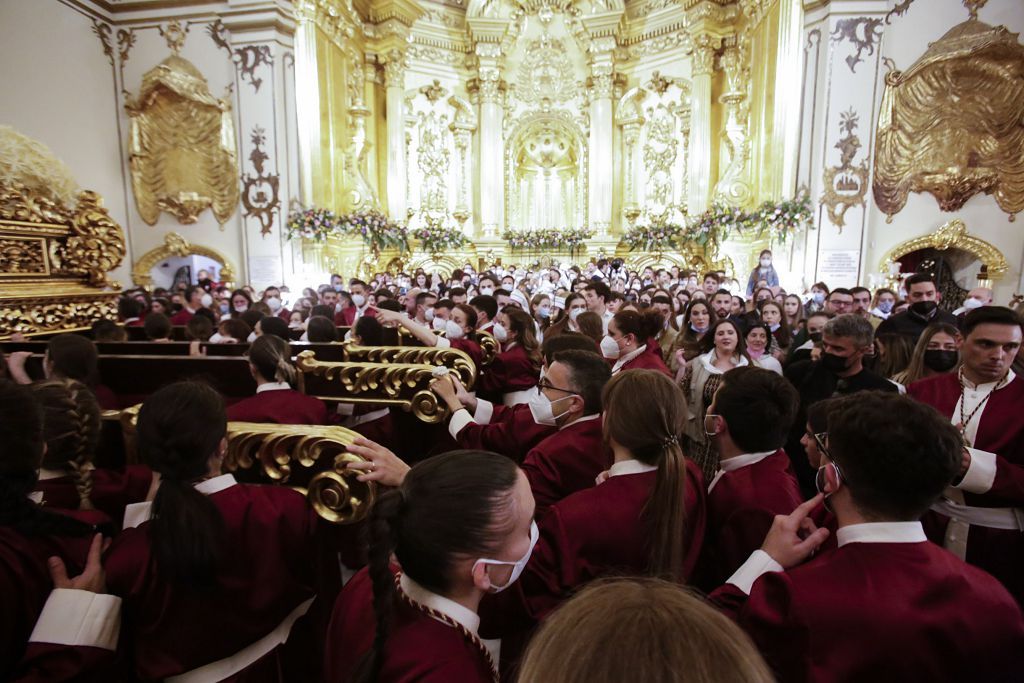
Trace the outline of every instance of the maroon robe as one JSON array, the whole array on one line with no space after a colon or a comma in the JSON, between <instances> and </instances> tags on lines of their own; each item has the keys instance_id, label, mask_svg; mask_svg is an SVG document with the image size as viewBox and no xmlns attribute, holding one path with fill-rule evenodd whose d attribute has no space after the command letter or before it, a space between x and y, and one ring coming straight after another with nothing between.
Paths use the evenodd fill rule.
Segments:
<instances>
[{"instance_id":1,"label":"maroon robe","mask_svg":"<svg viewBox=\"0 0 1024 683\"><path fill-rule=\"evenodd\" d=\"M0 611L0 680L7 680L12 677L19 661L24 657L28 640L53 586L47 563L49 556L60 557L65 563L69 577L82 573L93 536L89 534L80 537L62 536L26 536L8 526L0 526L0 591L3 607ZM100 512L52 510L90 524L102 524L109 520ZM26 667L22 665L23 675L15 680L45 680L42 676L23 672ZM54 680L61 679L55 675Z\"/></svg>"},{"instance_id":2,"label":"maroon robe","mask_svg":"<svg viewBox=\"0 0 1024 683\"><path fill-rule=\"evenodd\" d=\"M696 582L702 590L711 590L725 582L747 559L753 551L759 549L776 515L788 515L803 502L799 486L785 452L781 449L759 461L733 470L722 472L707 495L707 531Z\"/></svg>"},{"instance_id":3,"label":"maroon robe","mask_svg":"<svg viewBox=\"0 0 1024 683\"><path fill-rule=\"evenodd\" d=\"M320 425L328 424L328 411L323 401L292 389L277 389L257 393L253 396L234 403L227 408L227 420L234 421L264 423Z\"/></svg>"},{"instance_id":4,"label":"maroon robe","mask_svg":"<svg viewBox=\"0 0 1024 683\"><path fill-rule=\"evenodd\" d=\"M195 314L184 307L182 309L173 315L170 319L171 324L174 326L186 326L188 323Z\"/></svg>"},{"instance_id":5,"label":"maroon robe","mask_svg":"<svg viewBox=\"0 0 1024 683\"><path fill-rule=\"evenodd\" d=\"M910 681L1018 681L1024 668L1024 620L1017 605L998 581L928 541L912 543L850 543L821 554L806 564L787 571L762 575L753 585L749 598L732 583L717 589L710 597L748 632L781 681L827 683L837 681L905 682Z\"/></svg>"},{"instance_id":6,"label":"maroon robe","mask_svg":"<svg viewBox=\"0 0 1024 683\"><path fill-rule=\"evenodd\" d=\"M661 354L660 347L656 339L652 338L646 342L646 347L645 351L636 357L622 365L619 372L636 369L647 369L660 371L671 378L675 377L665 364Z\"/></svg>"},{"instance_id":7,"label":"maroon robe","mask_svg":"<svg viewBox=\"0 0 1024 683\"><path fill-rule=\"evenodd\" d=\"M612 458L602 439L602 422L599 415L594 418L569 424L537 444L526 456L521 466L528 479L536 502L538 519L547 508L577 491L593 487L597 476L611 465Z\"/></svg>"},{"instance_id":8,"label":"maroon robe","mask_svg":"<svg viewBox=\"0 0 1024 683\"><path fill-rule=\"evenodd\" d=\"M383 663L377 683L488 683L493 680L490 665L475 644L457 629L436 619L395 596L389 636L383 652ZM346 683L350 681L364 655L370 651L375 635L376 618L374 613L372 584L367 570L363 569L356 574L343 589L336 602L327 634L324 679L327 683Z\"/></svg>"},{"instance_id":9,"label":"maroon robe","mask_svg":"<svg viewBox=\"0 0 1024 683\"><path fill-rule=\"evenodd\" d=\"M101 468L92 471L92 488L90 499L96 509L106 514L116 526L117 530L121 528L126 505L145 501L152 483L153 473L147 465L128 465L123 471ZM43 492L43 505L49 508L77 509L80 503L80 498L72 476L67 476L37 481L36 491Z\"/></svg>"},{"instance_id":10,"label":"maroon robe","mask_svg":"<svg viewBox=\"0 0 1024 683\"><path fill-rule=\"evenodd\" d=\"M269 634L320 588L327 610L335 595L322 587L332 585L333 577L316 577L316 570L330 571L324 558L317 558L314 537L319 521L300 493L284 487L234 484L208 496L223 516L226 532L224 562L211 589L203 590L170 581L160 573L150 541L150 521L123 531L108 550L104 561L109 592L123 598L121 647L139 679L156 680L180 674L233 655ZM317 661L316 640L304 631L314 616L316 605L294 625L287 643L273 650L229 680L266 681L307 680L305 666Z\"/></svg>"},{"instance_id":11,"label":"maroon robe","mask_svg":"<svg viewBox=\"0 0 1024 683\"><path fill-rule=\"evenodd\" d=\"M557 433L557 427L538 424L534 419L528 404L520 404L512 406L495 405L489 424L469 423L457 433L456 440L460 448L487 450L497 452L521 463L528 452L547 437Z\"/></svg>"},{"instance_id":12,"label":"maroon robe","mask_svg":"<svg viewBox=\"0 0 1024 683\"><path fill-rule=\"evenodd\" d=\"M352 327L357 322L356 315L357 308L353 305L344 309L335 315L335 323L337 326ZM364 316L373 317L377 317L377 312L373 307L367 306L360 317Z\"/></svg>"},{"instance_id":13,"label":"maroon robe","mask_svg":"<svg viewBox=\"0 0 1024 683\"><path fill-rule=\"evenodd\" d=\"M91 388L99 406L103 410L119 410L121 405L119 400L114 392L106 386L102 384L97 384Z\"/></svg>"},{"instance_id":14,"label":"maroon robe","mask_svg":"<svg viewBox=\"0 0 1024 683\"><path fill-rule=\"evenodd\" d=\"M462 351L469 355L475 366L479 372L483 367L482 358L483 360L483 353L481 348L478 343L470 339L464 338L458 339L448 339L451 347Z\"/></svg>"},{"instance_id":15,"label":"maroon robe","mask_svg":"<svg viewBox=\"0 0 1024 683\"><path fill-rule=\"evenodd\" d=\"M997 454L995 479L991 489L982 495L963 491L965 504L977 507L1024 507L1024 380L1018 375L1011 383L993 393L981 410L974 448ZM968 536L966 560L999 578L1020 604L1024 606L1024 531L1004 530L971 525ZM932 406L951 419L961 395L961 387L957 373L946 373L915 382L908 387L908 395ZM948 518L930 511L925 520L925 528L931 538L942 545Z\"/></svg>"},{"instance_id":16,"label":"maroon robe","mask_svg":"<svg viewBox=\"0 0 1024 683\"><path fill-rule=\"evenodd\" d=\"M521 345L516 344L509 349L498 354L493 361L484 371L479 379L477 386L478 391L500 396L501 394L529 389L537 385L540 367L535 361L531 360Z\"/></svg>"}]
</instances>

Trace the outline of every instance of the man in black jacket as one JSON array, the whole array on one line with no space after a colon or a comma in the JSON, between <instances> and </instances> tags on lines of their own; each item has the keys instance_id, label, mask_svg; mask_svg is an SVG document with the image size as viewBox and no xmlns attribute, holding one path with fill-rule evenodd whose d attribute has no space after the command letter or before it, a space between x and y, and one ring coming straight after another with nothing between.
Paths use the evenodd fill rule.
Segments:
<instances>
[{"instance_id":1,"label":"man in black jacket","mask_svg":"<svg viewBox=\"0 0 1024 683\"><path fill-rule=\"evenodd\" d=\"M877 331L878 335L891 334L900 334L912 337L915 343L925 328L931 323L946 323L958 327L958 321L951 313L937 308L941 298L934 279L926 273L918 273L907 278L904 283L910 304L909 309L905 312L891 316L880 324Z\"/></svg>"}]
</instances>

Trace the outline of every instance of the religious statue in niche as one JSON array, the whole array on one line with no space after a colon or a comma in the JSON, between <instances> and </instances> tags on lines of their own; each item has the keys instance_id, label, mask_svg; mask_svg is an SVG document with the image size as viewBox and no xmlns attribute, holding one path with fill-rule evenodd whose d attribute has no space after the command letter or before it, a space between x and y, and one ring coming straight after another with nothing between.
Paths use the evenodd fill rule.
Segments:
<instances>
[{"instance_id":1,"label":"religious statue in niche","mask_svg":"<svg viewBox=\"0 0 1024 683\"><path fill-rule=\"evenodd\" d=\"M840 151L840 164L826 169L823 176L824 192L820 202L826 207L831 222L838 227L840 232L845 225L845 215L847 210L853 206L864 206L869 174L866 158L854 166L854 160L863 145L855 133L859 125L859 115L852 109L841 113L839 127L844 136L837 141L834 147Z\"/></svg>"},{"instance_id":2,"label":"religious statue in niche","mask_svg":"<svg viewBox=\"0 0 1024 683\"><path fill-rule=\"evenodd\" d=\"M1024 209L1024 95L1024 46L1003 26L993 27L976 20L977 7L971 4L971 18L948 31L941 39L933 43L908 70L888 72L878 121L873 192L876 204L890 219L903 208L910 192L928 192L936 198L942 211L958 211L969 198L979 193L990 194L1012 222L1016 213Z\"/></svg>"},{"instance_id":3,"label":"religious statue in niche","mask_svg":"<svg viewBox=\"0 0 1024 683\"><path fill-rule=\"evenodd\" d=\"M194 65L179 55L184 39L184 32L174 20L162 33L174 53L144 75L140 92L136 98L126 94L125 108L130 120L130 167L137 208L144 221L151 225L156 223L161 211L172 213L182 225L195 223L202 211L211 208L218 222L223 225L233 214L239 201L239 174L230 100L213 98L206 80Z\"/></svg>"}]
</instances>

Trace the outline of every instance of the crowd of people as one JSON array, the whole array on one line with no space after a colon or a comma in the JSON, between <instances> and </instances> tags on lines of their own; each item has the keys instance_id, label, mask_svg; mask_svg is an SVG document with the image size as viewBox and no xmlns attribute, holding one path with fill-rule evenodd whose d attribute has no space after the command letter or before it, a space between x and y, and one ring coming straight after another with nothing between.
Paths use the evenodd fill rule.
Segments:
<instances>
[{"instance_id":1,"label":"crowd of people","mask_svg":"<svg viewBox=\"0 0 1024 683\"><path fill-rule=\"evenodd\" d=\"M0 623L0 678L18 681L525 681L1011 681L1024 679L1024 363L1021 312L994 304L989 289L972 289L961 307L949 307L929 274L912 274L896 289L841 288L817 282L805 293L786 292L766 250L744 285L717 272L698 273L678 268L631 271L618 259L571 266L462 268L445 277L420 270L347 281L338 274L316 289L225 287L201 270L195 283L171 290L128 290L121 296L119 320L96 320L90 335L53 335L38 378L29 370L30 351L8 352L0 369L0 589L10 599ZM228 421L345 426L357 432L351 475L379 486L367 519L352 526L335 526L314 514L300 493L286 487L243 484L222 470ZM430 387L447 409L444 424L423 425L385 405L329 404L299 391L293 345L336 343L381 346L389 327L419 345L459 349L476 365L476 385L467 388L454 373L437 375ZM126 327L142 327L149 343L171 343L179 326L197 355L210 344L244 344L257 393L229 403L206 383L175 381L145 399L136 420L138 461L121 468L97 467L101 410L127 407L97 373L98 344L127 339ZM485 337L493 337L498 352L485 362Z\"/></svg>"}]
</instances>

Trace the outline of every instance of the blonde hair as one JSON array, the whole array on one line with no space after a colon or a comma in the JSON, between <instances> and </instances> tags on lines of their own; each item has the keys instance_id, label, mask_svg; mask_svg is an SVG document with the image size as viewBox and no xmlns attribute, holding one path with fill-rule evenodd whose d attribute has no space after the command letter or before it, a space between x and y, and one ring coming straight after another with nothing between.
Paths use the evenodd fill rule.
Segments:
<instances>
[{"instance_id":1,"label":"blonde hair","mask_svg":"<svg viewBox=\"0 0 1024 683\"><path fill-rule=\"evenodd\" d=\"M79 508L86 510L95 509L91 501L93 458L99 442L101 427L101 412L96 398L88 388L80 382L64 378L57 378L32 384L32 390L44 414L44 438L47 448L43 463L45 468L66 471L72 476L80 500Z\"/></svg>"},{"instance_id":2,"label":"blonde hair","mask_svg":"<svg viewBox=\"0 0 1024 683\"><path fill-rule=\"evenodd\" d=\"M661 683L771 683L774 679L768 667L749 638L735 623L686 589L663 580L638 578L595 581L583 589L545 621L526 651L517 681L521 683L618 683L622 681L657 681Z\"/></svg>"}]
</instances>

